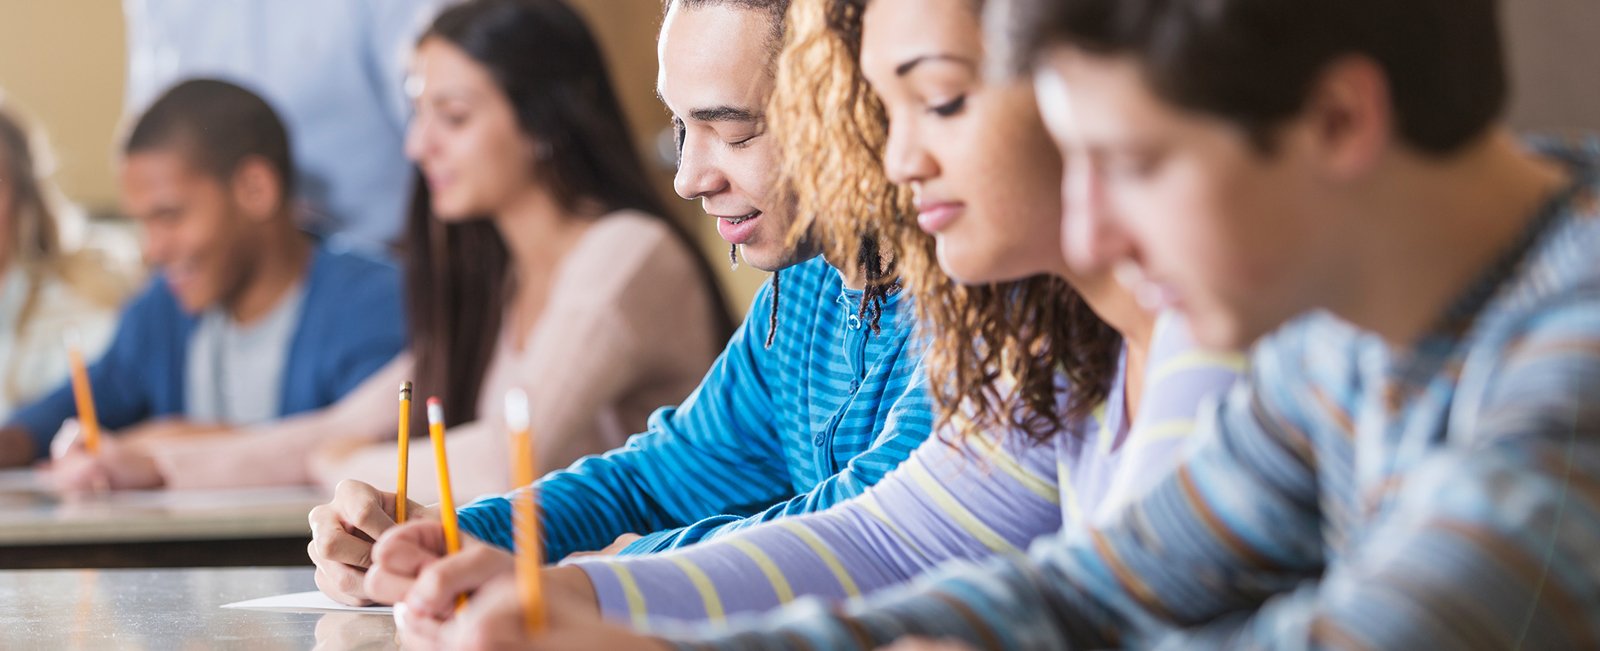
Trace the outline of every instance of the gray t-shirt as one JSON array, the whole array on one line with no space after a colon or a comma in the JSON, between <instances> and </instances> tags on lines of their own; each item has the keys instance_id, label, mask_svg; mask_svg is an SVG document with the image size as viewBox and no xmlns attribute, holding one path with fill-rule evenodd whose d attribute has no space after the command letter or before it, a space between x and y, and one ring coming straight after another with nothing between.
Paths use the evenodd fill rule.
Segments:
<instances>
[{"instance_id":1,"label":"gray t-shirt","mask_svg":"<svg viewBox=\"0 0 1600 651\"><path fill-rule=\"evenodd\" d=\"M213 308L203 313L189 343L186 373L185 415L190 421L233 425L249 425L277 418L281 396L283 371L293 337L296 332L305 292L303 286L297 286L268 314L255 323L245 326L238 324L222 308Z\"/></svg>"}]
</instances>

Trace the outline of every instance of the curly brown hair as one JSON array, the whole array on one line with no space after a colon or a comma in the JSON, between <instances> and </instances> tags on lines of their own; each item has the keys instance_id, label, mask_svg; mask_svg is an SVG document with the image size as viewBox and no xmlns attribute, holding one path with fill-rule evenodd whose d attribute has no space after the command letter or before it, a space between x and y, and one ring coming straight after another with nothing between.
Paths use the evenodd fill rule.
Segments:
<instances>
[{"instance_id":1,"label":"curly brown hair","mask_svg":"<svg viewBox=\"0 0 1600 651\"><path fill-rule=\"evenodd\" d=\"M915 300L931 393L938 407L937 421L941 427L963 419L956 436L1003 428L1018 428L1038 443L1050 439L1068 423L1084 419L1111 393L1122 336L1099 318L1065 280L1050 274L1017 281L970 286L955 283L937 264L934 239L916 226L909 188L890 182L882 166L889 125L883 105L867 84L858 65L861 46L861 16L868 0L794 0L790 7L785 47L779 59L777 88L769 108L769 121L783 153L783 188L792 194L802 216L828 215L815 224L830 247L850 246L861 236L883 239L898 254L894 268ZM1065 411L1059 411L1055 375L1058 369L1070 380ZM860 252L841 248L827 253L844 260ZM799 233L811 224L796 224Z\"/></svg>"}]
</instances>

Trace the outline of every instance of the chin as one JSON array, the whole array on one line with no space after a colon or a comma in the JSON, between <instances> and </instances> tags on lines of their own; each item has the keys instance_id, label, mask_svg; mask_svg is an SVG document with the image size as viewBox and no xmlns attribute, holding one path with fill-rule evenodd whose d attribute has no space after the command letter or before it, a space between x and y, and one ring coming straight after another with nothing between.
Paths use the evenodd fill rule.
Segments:
<instances>
[{"instance_id":1,"label":"chin","mask_svg":"<svg viewBox=\"0 0 1600 651\"><path fill-rule=\"evenodd\" d=\"M1017 280L1032 274L1020 273L1011 273L1003 256L981 255L976 252L964 252L954 247L946 246L944 238L939 238L936 253L940 269L958 283L965 285L977 285Z\"/></svg>"},{"instance_id":2,"label":"chin","mask_svg":"<svg viewBox=\"0 0 1600 651\"><path fill-rule=\"evenodd\" d=\"M457 223L471 220L475 215L479 214L470 207L459 202L442 202L435 200L430 207L433 213L439 220L448 223Z\"/></svg>"}]
</instances>

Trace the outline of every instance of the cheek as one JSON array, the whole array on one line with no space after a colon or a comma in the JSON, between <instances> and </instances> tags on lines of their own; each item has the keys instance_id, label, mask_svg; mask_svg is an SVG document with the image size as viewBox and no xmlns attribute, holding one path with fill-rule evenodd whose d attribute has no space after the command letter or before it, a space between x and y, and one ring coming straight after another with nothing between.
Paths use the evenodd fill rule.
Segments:
<instances>
[{"instance_id":1,"label":"cheek","mask_svg":"<svg viewBox=\"0 0 1600 651\"><path fill-rule=\"evenodd\" d=\"M780 209L771 199L772 182L774 174L770 172L773 168L764 165L759 152L732 152L723 156L718 164L725 173L729 186L733 193L741 197L744 201L765 212L774 212Z\"/></svg>"}]
</instances>

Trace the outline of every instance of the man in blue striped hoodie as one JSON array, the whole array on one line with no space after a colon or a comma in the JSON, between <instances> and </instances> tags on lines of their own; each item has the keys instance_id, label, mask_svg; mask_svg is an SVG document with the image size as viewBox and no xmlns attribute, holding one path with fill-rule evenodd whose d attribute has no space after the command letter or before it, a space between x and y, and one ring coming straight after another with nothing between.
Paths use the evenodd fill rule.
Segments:
<instances>
[{"instance_id":1,"label":"man in blue striped hoodie","mask_svg":"<svg viewBox=\"0 0 1600 651\"><path fill-rule=\"evenodd\" d=\"M823 260L815 238L789 236L796 217L775 189L778 170L777 148L765 131L763 111L774 86L773 68L788 0L673 0L661 31L659 93L672 112L681 162L674 185L684 199L700 199L721 235L752 265L775 273L758 294L746 320L700 386L678 407L663 408L624 448L583 460L538 481L546 554L552 562L576 552L650 553L682 546L771 519L823 509L860 493L905 459L929 434L932 418L912 340L911 302L896 292L881 293L877 319L862 317L866 284L864 270ZM371 560L371 541L393 525L394 495L347 480L333 501L311 513L318 587L348 604L371 602L363 581ZM489 498L458 510L463 530L498 547L511 547L509 498Z\"/></svg>"}]
</instances>

